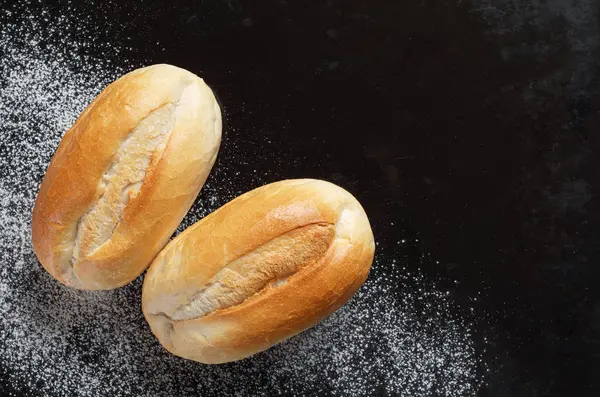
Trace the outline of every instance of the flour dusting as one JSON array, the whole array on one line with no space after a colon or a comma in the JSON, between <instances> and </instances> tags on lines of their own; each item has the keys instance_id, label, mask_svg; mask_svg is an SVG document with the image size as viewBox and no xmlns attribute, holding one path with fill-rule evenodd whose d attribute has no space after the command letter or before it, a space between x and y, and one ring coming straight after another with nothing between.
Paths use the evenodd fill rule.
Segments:
<instances>
[{"instance_id":1,"label":"flour dusting","mask_svg":"<svg viewBox=\"0 0 600 397\"><path fill-rule=\"evenodd\" d=\"M108 83L129 70L142 66L118 56L119 46L97 42L86 18L67 6L55 14L36 1L23 1L0 11L0 160L0 259L0 367L6 374L11 387L28 395L51 396L96 396L100 395L169 396L197 393L225 396L254 395L322 395L473 396L481 383L483 366L473 332L473 319L461 311L450 296L420 274L409 274L385 247L379 247L373 273L366 284L349 303L321 324L265 352L240 362L217 366L207 366L177 358L167 353L152 335L141 313L141 277L128 286L113 291L89 292L72 290L55 281L42 269L32 250L30 230L31 211L44 172L62 136L81 112ZM218 162L201 196L178 231L214 210L242 192L221 176L228 165ZM258 169L251 177L257 187L264 182ZM234 135L225 135L223 145L235 145ZM88 54L108 54L102 60Z\"/></svg>"}]
</instances>

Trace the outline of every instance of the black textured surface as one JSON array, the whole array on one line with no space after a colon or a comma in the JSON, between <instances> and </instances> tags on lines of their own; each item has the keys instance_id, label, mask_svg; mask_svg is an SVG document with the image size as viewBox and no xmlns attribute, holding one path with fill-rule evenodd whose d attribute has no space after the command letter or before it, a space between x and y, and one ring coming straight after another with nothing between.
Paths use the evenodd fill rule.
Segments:
<instances>
[{"instance_id":1,"label":"black textured surface","mask_svg":"<svg viewBox=\"0 0 600 397\"><path fill-rule=\"evenodd\" d=\"M327 1L320 2L165 1L126 2L119 5L82 2L78 7L95 14L99 27L106 18L113 23L100 40L116 40L129 46L127 57L175 64L201 74L216 91L226 113L225 133L238 135L237 144L226 152L234 162L226 175L241 172L236 182L243 191L254 187L242 175L275 167L280 178L309 177L328 179L352 191L363 204L370 217L383 256L401 235L417 237L422 244L405 249L409 267L425 267L427 274L481 314L481 331L489 338L485 359L491 372L479 396L600 396L600 312L598 252L597 149L600 124L597 76L598 52L593 37L595 25L582 30L559 12L541 22L534 19L515 29L501 32L474 2ZM239 160L253 151L268 151L274 155ZM510 2L498 2L520 16ZM581 41L590 44L583 52L576 48ZM480 291L476 304L469 300ZM274 166L272 157L283 159ZM4 373L0 362L0 383Z\"/></svg>"}]
</instances>

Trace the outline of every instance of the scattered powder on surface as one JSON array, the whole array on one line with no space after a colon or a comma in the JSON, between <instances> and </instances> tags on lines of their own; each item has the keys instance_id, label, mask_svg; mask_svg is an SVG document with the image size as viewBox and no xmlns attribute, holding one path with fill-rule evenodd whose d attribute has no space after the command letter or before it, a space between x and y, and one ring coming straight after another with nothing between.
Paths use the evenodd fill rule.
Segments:
<instances>
[{"instance_id":1,"label":"scattered powder on surface","mask_svg":"<svg viewBox=\"0 0 600 397\"><path fill-rule=\"evenodd\" d=\"M16 8L0 11L0 225L0 367L11 387L24 393L43 396L93 396L104 395L165 396L197 394L236 395L304 395L308 394L426 396L473 396L480 383L483 365L471 330L475 327L449 296L419 274L408 274L402 264L379 250L374 272L366 284L350 302L320 325L266 352L241 362L217 366L207 366L173 357L158 344L144 321L140 305L141 277L125 288L104 292L82 292L63 287L42 269L33 253L30 234L30 215L41 178L63 134L92 99L108 83L124 72L140 66L122 59L118 61L101 60L86 56L86 49L104 45L85 35L85 18L70 16L68 7L61 11L61 16L46 14L42 6L28 12L27 2L20 2ZM220 178L228 165L218 162L202 194L179 231L242 192ZM260 171L252 177L257 187L261 184ZM222 144L234 144L227 136Z\"/></svg>"}]
</instances>

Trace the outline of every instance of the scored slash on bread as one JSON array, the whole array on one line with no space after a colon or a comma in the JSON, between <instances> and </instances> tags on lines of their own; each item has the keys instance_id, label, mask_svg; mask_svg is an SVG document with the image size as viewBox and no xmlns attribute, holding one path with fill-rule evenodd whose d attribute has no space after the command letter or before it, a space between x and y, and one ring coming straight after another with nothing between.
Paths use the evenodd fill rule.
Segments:
<instances>
[{"instance_id":1,"label":"scored slash on bread","mask_svg":"<svg viewBox=\"0 0 600 397\"><path fill-rule=\"evenodd\" d=\"M356 199L344 189L325 181L305 179L276 182L256 189L238 197L190 227L169 243L154 260L144 280L142 299L143 312L153 332L166 349L179 356L205 363L221 363L241 359L259 352L314 325L345 303L366 280L374 256L374 239L366 214Z\"/></svg>"},{"instance_id":2,"label":"scored slash on bread","mask_svg":"<svg viewBox=\"0 0 600 397\"><path fill-rule=\"evenodd\" d=\"M84 111L62 140L48 168L36 200L32 218L32 237L35 253L46 270L64 284L81 289L111 289L127 284L138 276L167 242L195 200L215 161L221 138L221 116L218 104L210 88L196 75L171 65L155 65L130 72L106 87Z\"/></svg>"},{"instance_id":3,"label":"scored slash on bread","mask_svg":"<svg viewBox=\"0 0 600 397\"><path fill-rule=\"evenodd\" d=\"M142 290L142 310L153 332L163 346L175 355L205 363L222 363L242 359L264 350L316 324L348 301L366 280L373 260L375 245L369 221L361 205L349 192L329 182L310 179L286 180L270 184L241 195L190 227L165 246L196 198L216 159L221 139L221 112L212 91L200 78L185 70L169 65L154 65L127 74L108 86L86 109L63 138L48 168L37 197L32 216L32 239L35 253L45 269L59 281L74 288L93 290L117 288L132 281L150 264Z\"/></svg>"}]
</instances>

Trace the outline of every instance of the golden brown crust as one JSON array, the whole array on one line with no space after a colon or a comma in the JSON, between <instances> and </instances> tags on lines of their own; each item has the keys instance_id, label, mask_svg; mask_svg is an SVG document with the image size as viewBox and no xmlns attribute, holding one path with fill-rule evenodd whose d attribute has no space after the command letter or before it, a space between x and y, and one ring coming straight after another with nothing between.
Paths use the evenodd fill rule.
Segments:
<instances>
[{"instance_id":1,"label":"golden brown crust","mask_svg":"<svg viewBox=\"0 0 600 397\"><path fill-rule=\"evenodd\" d=\"M152 263L144 281L142 302L144 313L155 335L169 351L182 357L206 363L221 363L241 359L261 351L314 325L345 303L365 281L373 259L374 249L373 237L366 214L354 197L344 190L328 182L307 179L281 181L256 189L237 198L189 228L165 247ZM302 236L307 245L314 244L308 251L325 253L312 264L303 266L282 281L276 279L240 303L234 299L225 301L229 305L206 314L205 306L194 314L199 305L189 304L201 294L230 293L228 289L207 290L206 286L215 284L215 276L233 262L255 251L265 258L265 273L274 274L275 261L269 258L286 255L286 247L279 246L274 248L267 244L274 239L311 224L324 225L323 233L313 238L326 239L326 250L319 248L319 241L311 242ZM328 234L326 225L334 225L334 236ZM268 246L268 254L259 253ZM290 246L289 254L298 250ZM192 307L189 313L181 309Z\"/></svg>"},{"instance_id":2,"label":"golden brown crust","mask_svg":"<svg viewBox=\"0 0 600 397\"><path fill-rule=\"evenodd\" d=\"M280 285L286 282L288 278L307 266L313 266L323 258L335 236L335 226L327 223L317 223L298 227L269 241L222 267L191 299L189 303L179 308L169 316L174 320L196 319L220 309L225 309L242 303L264 289L274 285Z\"/></svg>"},{"instance_id":3,"label":"golden brown crust","mask_svg":"<svg viewBox=\"0 0 600 397\"><path fill-rule=\"evenodd\" d=\"M169 65L155 65L130 72L111 84L90 104L63 138L49 166L39 191L32 217L32 238L36 255L48 272L66 285L84 289L111 289L127 284L143 271L168 240L195 199L214 163L220 142L221 126L220 110L210 89L200 78L185 70ZM118 152L153 113L167 106L170 113L158 116L134 145L141 145L149 139L156 138L153 145L144 149L148 158L144 164L137 164L143 151L122 151L125 157L117 156ZM123 207L119 212L115 206L120 194L110 194L108 204L98 210L98 204L115 180L111 172L116 164L124 164L116 177L123 176ZM155 137L152 132L167 121L171 122L160 137ZM90 218L85 216L94 211L101 211ZM107 220L117 212L118 219Z\"/></svg>"}]
</instances>

